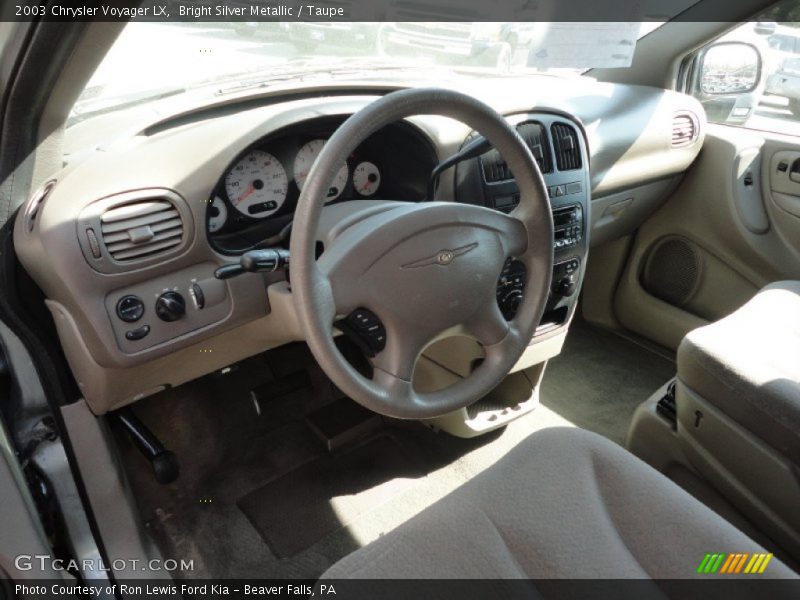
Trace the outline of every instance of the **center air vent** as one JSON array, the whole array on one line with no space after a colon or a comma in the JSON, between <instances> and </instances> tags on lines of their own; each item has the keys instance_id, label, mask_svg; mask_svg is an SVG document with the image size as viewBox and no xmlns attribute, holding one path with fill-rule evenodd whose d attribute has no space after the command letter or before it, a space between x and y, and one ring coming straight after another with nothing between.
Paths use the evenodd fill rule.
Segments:
<instances>
[{"instance_id":1,"label":"center air vent","mask_svg":"<svg viewBox=\"0 0 800 600\"><path fill-rule=\"evenodd\" d=\"M547 142L546 130L540 123L528 122L518 126L517 131L531 151L542 173L552 173L552 161ZM486 183L491 183L513 179L511 172L505 161L495 148L480 157Z\"/></svg>"},{"instance_id":2,"label":"center air vent","mask_svg":"<svg viewBox=\"0 0 800 600\"><path fill-rule=\"evenodd\" d=\"M557 167L559 171L566 171L580 169L582 165L581 151L578 139L578 132L572 127L562 123L554 123L551 127L551 131L553 139L553 144L556 156Z\"/></svg>"},{"instance_id":3,"label":"center air vent","mask_svg":"<svg viewBox=\"0 0 800 600\"><path fill-rule=\"evenodd\" d=\"M149 199L117 206L106 210L101 217L101 237L107 251L114 260L121 262L140 259L164 252L181 244L184 232L181 216L176 207L168 199Z\"/></svg>"},{"instance_id":4,"label":"center air vent","mask_svg":"<svg viewBox=\"0 0 800 600\"><path fill-rule=\"evenodd\" d=\"M694 114L685 112L675 114L673 119L672 128L671 144L673 148L683 147L688 145L697 139L699 129L697 119Z\"/></svg>"}]
</instances>

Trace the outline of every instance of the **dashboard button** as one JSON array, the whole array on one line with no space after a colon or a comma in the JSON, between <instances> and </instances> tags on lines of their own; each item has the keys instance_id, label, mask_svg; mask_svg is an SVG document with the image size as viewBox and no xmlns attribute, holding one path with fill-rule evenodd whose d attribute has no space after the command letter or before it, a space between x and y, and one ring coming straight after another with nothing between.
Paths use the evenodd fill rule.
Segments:
<instances>
[{"instance_id":1,"label":"dashboard button","mask_svg":"<svg viewBox=\"0 0 800 600\"><path fill-rule=\"evenodd\" d=\"M196 309L199 310L203 309L205 305L205 296L202 287L197 283L193 283L189 290L190 296Z\"/></svg>"},{"instance_id":2,"label":"dashboard button","mask_svg":"<svg viewBox=\"0 0 800 600\"><path fill-rule=\"evenodd\" d=\"M156 301L156 315L162 320L168 322L176 321L186 314L186 305L185 300L180 293L173 291L168 291L160 295Z\"/></svg>"},{"instance_id":3,"label":"dashboard button","mask_svg":"<svg viewBox=\"0 0 800 600\"><path fill-rule=\"evenodd\" d=\"M116 309L116 313L119 318L125 322L131 323L139 320L144 315L145 308L143 301L138 297L134 295L126 295L117 302Z\"/></svg>"},{"instance_id":4,"label":"dashboard button","mask_svg":"<svg viewBox=\"0 0 800 600\"><path fill-rule=\"evenodd\" d=\"M337 322L336 326L361 348L366 355L371 357L382 351L386 344L386 330L378 317L369 310L359 307L346 318Z\"/></svg>"},{"instance_id":5,"label":"dashboard button","mask_svg":"<svg viewBox=\"0 0 800 600\"><path fill-rule=\"evenodd\" d=\"M137 329L132 330L125 332L125 338L131 341L136 341L141 339L148 335L150 331L150 325L144 325Z\"/></svg>"},{"instance_id":6,"label":"dashboard button","mask_svg":"<svg viewBox=\"0 0 800 600\"><path fill-rule=\"evenodd\" d=\"M572 276L568 276L561 279L554 284L552 291L557 295L563 297L569 297L573 295L576 289L576 282Z\"/></svg>"}]
</instances>

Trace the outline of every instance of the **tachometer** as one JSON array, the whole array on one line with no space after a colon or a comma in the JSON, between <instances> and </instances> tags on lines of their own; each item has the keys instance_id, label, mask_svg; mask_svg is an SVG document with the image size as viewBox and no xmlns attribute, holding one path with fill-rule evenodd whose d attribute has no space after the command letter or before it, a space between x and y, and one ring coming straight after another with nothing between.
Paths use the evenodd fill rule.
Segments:
<instances>
[{"instance_id":1,"label":"tachometer","mask_svg":"<svg viewBox=\"0 0 800 600\"><path fill-rule=\"evenodd\" d=\"M264 218L276 212L282 205L286 199L288 183L286 171L278 159L271 154L261 150L254 150L239 161L228 173L225 177L225 189L231 202L238 211L246 215L256 218Z\"/></svg>"},{"instance_id":2,"label":"tachometer","mask_svg":"<svg viewBox=\"0 0 800 600\"><path fill-rule=\"evenodd\" d=\"M227 219L227 208L223 199L215 195L208 209L209 214L208 219L208 231L214 233L220 230L224 225Z\"/></svg>"},{"instance_id":3,"label":"tachometer","mask_svg":"<svg viewBox=\"0 0 800 600\"><path fill-rule=\"evenodd\" d=\"M295 181L301 191L310 170L325 143L324 139L317 139L309 142L301 147L296 156L294 163L294 171ZM326 197L326 203L335 199L342 193L347 183L348 177L348 168L346 162L337 173L334 180L331 184Z\"/></svg>"},{"instance_id":4,"label":"tachometer","mask_svg":"<svg viewBox=\"0 0 800 600\"><path fill-rule=\"evenodd\" d=\"M371 162L365 161L357 165L353 173L353 184L356 191L363 196L370 196L374 194L380 186L381 178L380 172L377 166Z\"/></svg>"}]
</instances>

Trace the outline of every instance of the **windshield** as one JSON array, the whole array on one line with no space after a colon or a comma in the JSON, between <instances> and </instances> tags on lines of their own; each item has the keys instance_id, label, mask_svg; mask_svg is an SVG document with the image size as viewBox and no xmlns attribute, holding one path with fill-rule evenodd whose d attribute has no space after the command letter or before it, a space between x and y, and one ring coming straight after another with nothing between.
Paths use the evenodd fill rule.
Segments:
<instances>
[{"instance_id":1,"label":"windshield","mask_svg":"<svg viewBox=\"0 0 800 600\"><path fill-rule=\"evenodd\" d=\"M531 72L579 73L593 67L629 67L637 40L661 23L492 23L441 22L435 23L280 22L162 23L132 22L127 25L95 73L73 109L73 119L181 93L194 88L211 85L210 93L221 94L271 82L314 77L384 78L400 71L412 71L415 78L440 78L454 73L504 75Z\"/></svg>"}]
</instances>

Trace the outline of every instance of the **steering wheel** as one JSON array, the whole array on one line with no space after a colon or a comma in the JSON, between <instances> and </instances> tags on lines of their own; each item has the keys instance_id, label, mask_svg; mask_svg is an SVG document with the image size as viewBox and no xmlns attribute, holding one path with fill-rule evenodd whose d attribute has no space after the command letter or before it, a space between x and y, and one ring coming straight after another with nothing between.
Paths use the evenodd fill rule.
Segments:
<instances>
[{"instance_id":1,"label":"steering wheel","mask_svg":"<svg viewBox=\"0 0 800 600\"><path fill-rule=\"evenodd\" d=\"M311 352L330 379L348 396L374 412L397 418L424 419L446 414L475 402L497 386L521 357L542 317L549 291L553 260L553 224L546 188L540 171L528 147L505 119L490 107L467 95L443 89L411 89L391 93L373 102L346 120L326 143L307 177L296 209L290 246L292 288L297 311ZM342 231L316 260L316 240L325 196L342 162L370 135L392 122L418 114L434 114L457 119L483 135L501 153L516 178L521 203L509 215L479 206L452 202L396 203L386 210L374 211ZM469 376L444 389L426 393L416 392L411 381L417 359L431 341L451 335L469 335L483 345L485 357ZM358 308L370 310L385 328L385 346L372 358L373 376L368 380L347 362L334 343L334 323ZM527 283L515 317L507 322L496 301L496 286L507 257L517 258L526 267Z\"/></svg>"}]
</instances>

